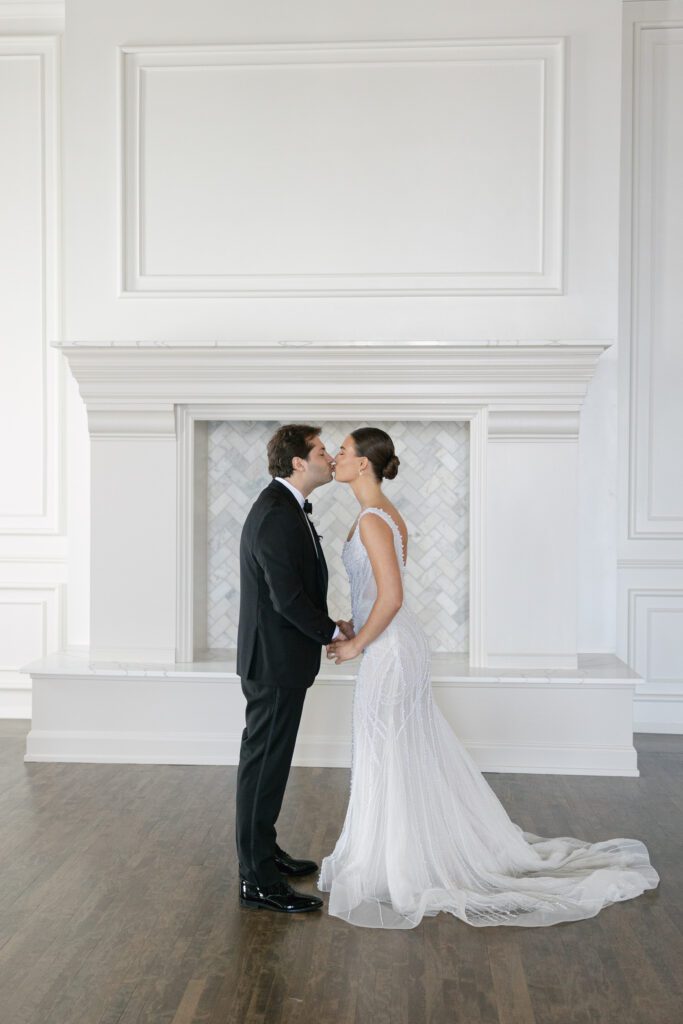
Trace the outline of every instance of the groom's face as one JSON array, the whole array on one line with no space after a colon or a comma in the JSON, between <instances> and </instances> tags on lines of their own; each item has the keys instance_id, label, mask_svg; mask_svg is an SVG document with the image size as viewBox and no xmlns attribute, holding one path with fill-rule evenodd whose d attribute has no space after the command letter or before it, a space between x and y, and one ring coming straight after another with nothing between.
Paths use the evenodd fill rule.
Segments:
<instances>
[{"instance_id":1,"label":"groom's face","mask_svg":"<svg viewBox=\"0 0 683 1024\"><path fill-rule=\"evenodd\" d=\"M304 473L304 478L302 479L309 491L321 485L329 483L332 479L334 464L334 458L327 451L319 436L312 439L312 445L307 460L299 460Z\"/></svg>"}]
</instances>

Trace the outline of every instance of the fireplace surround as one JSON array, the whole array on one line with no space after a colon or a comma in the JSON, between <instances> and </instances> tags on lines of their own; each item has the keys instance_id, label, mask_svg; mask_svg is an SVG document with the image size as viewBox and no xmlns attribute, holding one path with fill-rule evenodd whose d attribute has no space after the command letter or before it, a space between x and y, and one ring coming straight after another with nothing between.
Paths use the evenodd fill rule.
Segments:
<instances>
[{"instance_id":1,"label":"fireplace surround","mask_svg":"<svg viewBox=\"0 0 683 1024\"><path fill-rule=\"evenodd\" d=\"M390 433L401 461L399 476L384 483L384 490L410 525L410 555L404 581L406 600L421 620L432 651L440 653L467 653L469 630L469 435L467 424L456 422L422 422L397 420L373 424ZM239 543L243 523L254 500L271 479L267 467L266 445L279 424L272 421L223 421L198 424L207 431L208 458L195 461L196 530L206 534L206 542L196 537L195 584L194 657L230 658L236 646L239 616ZM329 576L328 605L333 618L350 617L348 578L342 560L342 548L359 509L351 487L331 483L312 493L314 523L323 540ZM334 455L344 438L360 424L356 421L325 421L317 424L328 451Z\"/></svg>"},{"instance_id":2,"label":"fireplace surround","mask_svg":"<svg viewBox=\"0 0 683 1024\"><path fill-rule=\"evenodd\" d=\"M25 756L30 760L97 760L196 763L236 763L243 701L231 658L208 659L197 644L206 610L205 468L208 424L220 421L466 422L469 435L469 652L439 652L433 659L436 697L483 768L498 770L561 771L637 775L630 710L637 675L612 656L586 656L577 651L577 478L579 411L604 343L539 341L408 344L358 343L333 344L293 343L250 345L165 342L59 342L86 405L91 443L91 633L89 650L58 652L25 668L33 678L34 718ZM308 698L295 764L348 764L353 667L325 665Z\"/></svg>"}]
</instances>

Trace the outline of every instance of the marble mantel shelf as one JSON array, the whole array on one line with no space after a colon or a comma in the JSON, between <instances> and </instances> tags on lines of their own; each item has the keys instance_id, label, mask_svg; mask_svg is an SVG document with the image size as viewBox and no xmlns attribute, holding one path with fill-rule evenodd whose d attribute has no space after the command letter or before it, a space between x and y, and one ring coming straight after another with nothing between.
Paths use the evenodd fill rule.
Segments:
<instances>
[{"instance_id":1,"label":"marble mantel shelf","mask_svg":"<svg viewBox=\"0 0 683 1024\"><path fill-rule=\"evenodd\" d=\"M404 342L390 339L368 340L345 339L336 341L318 341L301 339L261 340L247 342L215 339L211 340L148 340L135 341L125 340L92 340L52 341L51 346L60 350L85 347L141 349L162 347L167 348L211 348L240 349L289 347L338 348L356 347L369 348L423 349L427 347L461 349L484 347L571 347L594 347L607 348L612 344L612 340L528 339L419 340Z\"/></svg>"},{"instance_id":2,"label":"marble mantel shelf","mask_svg":"<svg viewBox=\"0 0 683 1024\"><path fill-rule=\"evenodd\" d=\"M577 669L547 668L530 669L478 668L468 665L467 654L432 654L432 683L452 684L515 685L522 683L529 685L633 686L642 680L639 675L613 654L579 654ZM128 662L92 662L88 650L84 648L53 654L24 666L21 671L30 673L33 678L60 676L95 678L100 677L171 678L175 680L227 682L236 680L234 652L222 652L203 660L185 663L156 664ZM316 682L354 683L359 662L341 667L323 662Z\"/></svg>"},{"instance_id":3,"label":"marble mantel shelf","mask_svg":"<svg viewBox=\"0 0 683 1024\"><path fill-rule=\"evenodd\" d=\"M383 415L437 418L447 408L487 409L494 414L512 410L533 413L578 414L598 360L610 343L602 341L505 341L491 340L468 342L429 342L407 343L355 341L339 343L285 342L247 345L238 343L182 341L73 341L52 343L66 358L88 409L92 429L116 430L113 419L94 420L99 414L118 415L118 425L127 414L132 428L146 430L143 419L135 422L135 414L147 414L148 429L171 431L174 406L221 405L246 418L262 416L263 409L271 410L273 420L291 415L293 409L311 409L310 415L319 415L314 404L319 400L321 410L342 411L354 416L381 408ZM153 419L166 414L168 421Z\"/></svg>"}]
</instances>

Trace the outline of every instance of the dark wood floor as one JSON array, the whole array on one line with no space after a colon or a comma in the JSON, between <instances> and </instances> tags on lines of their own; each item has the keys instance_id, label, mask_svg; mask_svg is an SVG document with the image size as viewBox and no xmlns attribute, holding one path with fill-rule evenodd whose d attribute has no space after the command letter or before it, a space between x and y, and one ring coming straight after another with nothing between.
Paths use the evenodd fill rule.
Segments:
<instances>
[{"instance_id":1,"label":"dark wood floor","mask_svg":"<svg viewBox=\"0 0 683 1024\"><path fill-rule=\"evenodd\" d=\"M446 1024L589 1024L679 1024L683 1017L683 737L639 736L640 779L487 774L515 822L541 835L575 835L591 840L627 835L645 840L662 879L659 890L608 908L592 920L543 929L473 928L443 913L408 932L380 932L351 927L322 913L291 917L239 909L233 835L235 768L220 767L27 764L22 761L27 722L0 722L0 1018L1 1024L253 1024ZM280 843L293 854L320 858L332 848L343 820L349 777L344 769L293 769L279 828ZM315 875L298 886L315 892Z\"/></svg>"}]
</instances>

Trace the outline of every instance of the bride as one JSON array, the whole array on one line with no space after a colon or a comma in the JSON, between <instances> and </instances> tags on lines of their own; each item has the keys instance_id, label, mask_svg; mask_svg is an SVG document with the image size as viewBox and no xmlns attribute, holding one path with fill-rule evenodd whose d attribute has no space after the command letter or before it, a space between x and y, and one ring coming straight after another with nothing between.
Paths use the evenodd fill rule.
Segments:
<instances>
[{"instance_id":1,"label":"bride","mask_svg":"<svg viewBox=\"0 0 683 1024\"><path fill-rule=\"evenodd\" d=\"M620 838L590 843L572 837L544 838L523 830L513 822L433 700L430 681L430 655L426 637L416 617L403 602L403 577L408 546L407 527L398 511L382 492L381 480L395 478L399 464L390 436L376 427L356 429L346 437L336 458L335 480L349 484L362 508L341 553L350 583L355 638L330 643L327 656L338 664L362 654L354 695L351 788L345 821L335 848L322 862L317 888L330 893L329 913L356 925L381 928L414 928L424 916L446 911L472 925L542 926L592 917L608 904L636 897L660 881L642 841Z\"/></svg>"}]
</instances>

